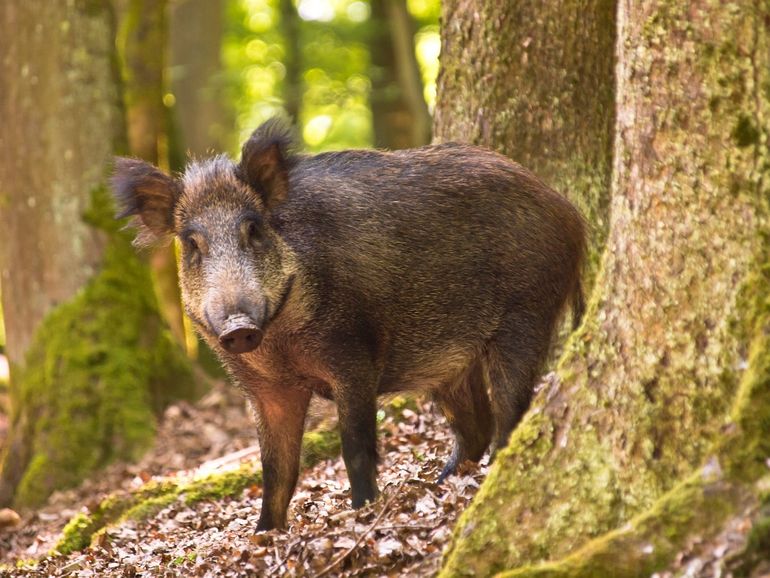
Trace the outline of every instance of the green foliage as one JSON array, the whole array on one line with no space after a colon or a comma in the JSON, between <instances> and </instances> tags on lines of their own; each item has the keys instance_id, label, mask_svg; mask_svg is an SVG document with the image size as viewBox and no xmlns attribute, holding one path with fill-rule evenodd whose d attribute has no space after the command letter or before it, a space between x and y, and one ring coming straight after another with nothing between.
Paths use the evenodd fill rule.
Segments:
<instances>
[{"instance_id":1,"label":"green foliage","mask_svg":"<svg viewBox=\"0 0 770 578\"><path fill-rule=\"evenodd\" d=\"M365 44L364 27L347 22L333 27L325 23L309 21L302 27L303 37L309 39L304 43L302 55L306 70L302 76L306 88L302 104L301 121L303 138L311 150L335 149L370 146L372 141L372 128L368 100L371 84L367 74L369 63L369 55Z\"/></svg>"},{"instance_id":2,"label":"green foliage","mask_svg":"<svg viewBox=\"0 0 770 578\"><path fill-rule=\"evenodd\" d=\"M230 146L234 152L258 124L281 111L282 102L279 96L285 69L282 60L284 52L281 37L278 31L278 13L276 0L229 0L227 4L226 23L222 52L225 75L225 95L235 114L237 131Z\"/></svg>"},{"instance_id":3,"label":"green foliage","mask_svg":"<svg viewBox=\"0 0 770 578\"><path fill-rule=\"evenodd\" d=\"M371 86L369 75L370 58L367 40L371 30L369 1L360 0L298 0L294 5L297 9L301 77L298 81L302 95L298 123L300 136L311 151L371 146L373 138L369 101ZM282 35L278 0L229 0L227 7L227 26L223 48L223 59L226 70L228 100L235 112L238 135L230 145L234 151L262 121L283 111L287 68L285 62L287 39ZM439 0L410 0L408 6L416 24L415 47L422 74L426 100L431 108L435 100L435 81L438 71L439 36L438 31Z\"/></svg>"}]
</instances>

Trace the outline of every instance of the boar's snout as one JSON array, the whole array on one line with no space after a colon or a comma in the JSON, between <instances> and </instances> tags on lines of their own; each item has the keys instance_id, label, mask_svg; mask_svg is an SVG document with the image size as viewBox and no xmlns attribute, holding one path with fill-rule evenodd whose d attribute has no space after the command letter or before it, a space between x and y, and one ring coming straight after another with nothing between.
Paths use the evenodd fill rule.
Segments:
<instances>
[{"instance_id":1,"label":"boar's snout","mask_svg":"<svg viewBox=\"0 0 770 578\"><path fill-rule=\"evenodd\" d=\"M218 337L220 345L229 353L240 354L252 351L258 347L262 340L263 333L248 316L241 314L230 316L224 323L222 331Z\"/></svg>"}]
</instances>

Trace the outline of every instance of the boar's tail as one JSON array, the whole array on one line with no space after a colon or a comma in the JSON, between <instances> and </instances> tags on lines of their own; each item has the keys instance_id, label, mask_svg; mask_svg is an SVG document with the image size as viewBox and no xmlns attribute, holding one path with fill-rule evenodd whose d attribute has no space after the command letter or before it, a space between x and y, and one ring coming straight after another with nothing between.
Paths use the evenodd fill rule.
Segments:
<instances>
[{"instance_id":1,"label":"boar's tail","mask_svg":"<svg viewBox=\"0 0 770 578\"><path fill-rule=\"evenodd\" d=\"M582 321L585 311L585 298L583 290L582 283L578 280L575 287L572 298L572 325L573 331L579 327Z\"/></svg>"}]
</instances>

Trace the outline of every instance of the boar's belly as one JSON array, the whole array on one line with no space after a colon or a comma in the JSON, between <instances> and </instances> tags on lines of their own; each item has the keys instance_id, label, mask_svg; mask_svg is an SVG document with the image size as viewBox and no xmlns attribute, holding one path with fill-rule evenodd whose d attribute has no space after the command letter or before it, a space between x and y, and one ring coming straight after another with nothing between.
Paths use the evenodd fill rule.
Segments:
<instances>
[{"instance_id":1,"label":"boar's belly","mask_svg":"<svg viewBox=\"0 0 770 578\"><path fill-rule=\"evenodd\" d=\"M421 358L413 359L407 364L395 362L385 367L379 385L378 392L382 394L403 391L427 391L448 386L462 377L470 368L476 357L475 352L457 349L449 349L438 355L426 355Z\"/></svg>"}]
</instances>

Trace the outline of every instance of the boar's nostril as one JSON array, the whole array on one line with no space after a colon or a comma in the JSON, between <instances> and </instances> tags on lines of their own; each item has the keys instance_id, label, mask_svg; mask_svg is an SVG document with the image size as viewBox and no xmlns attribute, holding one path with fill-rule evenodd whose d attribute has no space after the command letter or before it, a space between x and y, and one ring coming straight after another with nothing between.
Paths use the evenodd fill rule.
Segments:
<instances>
[{"instance_id":1,"label":"boar's nostril","mask_svg":"<svg viewBox=\"0 0 770 578\"><path fill-rule=\"evenodd\" d=\"M239 354L251 351L258 347L262 339L262 331L257 327L245 316L240 315L232 317L225 322L225 328L219 336L219 341L222 347L230 353Z\"/></svg>"},{"instance_id":2,"label":"boar's nostril","mask_svg":"<svg viewBox=\"0 0 770 578\"><path fill-rule=\"evenodd\" d=\"M238 328L220 336L219 341L223 348L230 353L239 354L252 351L258 347L262 339L262 331L252 328Z\"/></svg>"}]
</instances>

